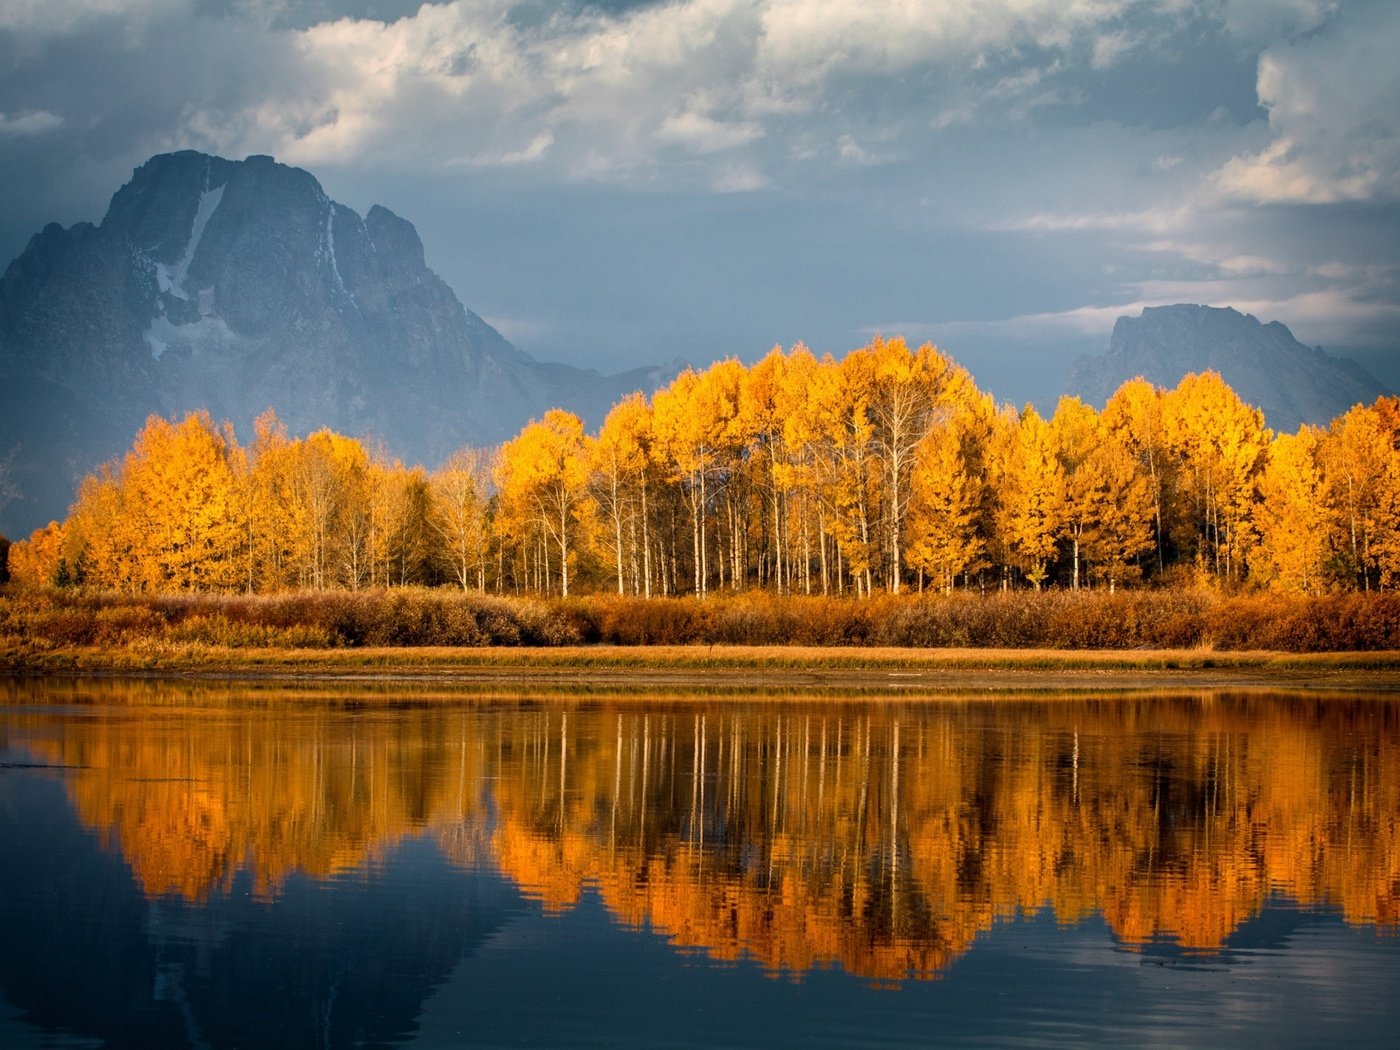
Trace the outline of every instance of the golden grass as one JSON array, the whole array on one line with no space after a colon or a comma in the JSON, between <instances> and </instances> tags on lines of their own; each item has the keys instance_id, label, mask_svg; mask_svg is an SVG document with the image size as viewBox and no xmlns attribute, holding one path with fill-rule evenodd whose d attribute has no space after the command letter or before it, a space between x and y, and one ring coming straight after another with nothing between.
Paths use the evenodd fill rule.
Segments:
<instances>
[{"instance_id":1,"label":"golden grass","mask_svg":"<svg viewBox=\"0 0 1400 1050\"><path fill-rule=\"evenodd\" d=\"M362 677L551 682L680 682L781 690L790 681L864 688L942 688L955 680L968 688L1004 688L1007 681L1112 687L1136 679L1201 682L1365 679L1365 688L1400 689L1400 595L1342 595L1316 599L1174 591L880 597L866 601L742 595L710 600L589 598L545 601L409 589L371 592L309 592L285 595L136 597L60 591L0 595L0 672L257 677Z\"/></svg>"},{"instance_id":2,"label":"golden grass","mask_svg":"<svg viewBox=\"0 0 1400 1050\"><path fill-rule=\"evenodd\" d=\"M0 648L0 669L13 674L150 674L176 677L407 680L472 683L573 686L581 692L599 685L626 683L637 687L679 685L779 692L800 686L910 692L1118 689L1278 687L1400 692L1400 652L1301 654L1190 649L1129 651L1082 650L847 648L781 646L574 646L543 649L367 648L348 650L256 649L153 643L113 649L71 648L41 651Z\"/></svg>"}]
</instances>

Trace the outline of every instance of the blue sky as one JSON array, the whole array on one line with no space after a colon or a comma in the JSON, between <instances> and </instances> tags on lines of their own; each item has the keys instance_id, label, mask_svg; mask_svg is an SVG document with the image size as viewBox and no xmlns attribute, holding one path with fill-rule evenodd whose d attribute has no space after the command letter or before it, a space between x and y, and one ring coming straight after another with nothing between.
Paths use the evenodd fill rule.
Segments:
<instances>
[{"instance_id":1,"label":"blue sky","mask_svg":"<svg viewBox=\"0 0 1400 1050\"><path fill-rule=\"evenodd\" d=\"M938 343L1004 399L1053 399L1074 354L1103 351L1116 316L1171 301L1226 305L1288 324L1302 341L1353 356L1400 388L1400 5L1391 0L889 0L677 0L667 3L561 3L501 0L424 4L376 0L7 0L0 9L0 257L12 259L45 222L98 221L112 192L152 153L191 147L235 158L263 152L316 173L330 195L362 212L380 202L417 224L431 264L475 310L532 355L610 370L675 359L756 358L777 342L839 353L880 332Z\"/></svg>"}]
</instances>

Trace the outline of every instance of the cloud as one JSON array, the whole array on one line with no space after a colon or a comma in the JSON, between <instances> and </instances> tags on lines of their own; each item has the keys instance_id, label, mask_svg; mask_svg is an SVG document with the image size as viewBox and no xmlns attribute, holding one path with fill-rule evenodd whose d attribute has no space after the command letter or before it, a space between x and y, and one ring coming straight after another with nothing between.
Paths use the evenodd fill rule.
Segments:
<instances>
[{"instance_id":1,"label":"cloud","mask_svg":"<svg viewBox=\"0 0 1400 1050\"><path fill-rule=\"evenodd\" d=\"M1110 332L1117 318L1126 314L1139 313L1144 307L1167 305L1167 301L1138 300L1106 305L1086 305L1065 310L1023 314L989 320L956 320L937 322L909 322L868 327L869 332L898 332L914 338L934 337L951 340L974 335L985 338L990 336L1017 341L1031 341L1049 336L1077 335L1098 337Z\"/></svg>"},{"instance_id":2,"label":"cloud","mask_svg":"<svg viewBox=\"0 0 1400 1050\"><path fill-rule=\"evenodd\" d=\"M522 162L522 143L546 141L556 171L577 177L649 181L662 173L700 185L720 185L733 160L719 157L709 172L693 161L767 143L762 154L747 158L750 169L836 154L865 164L851 146L861 140L897 137L907 125L938 129L996 114L1022 120L1037 107L1063 103L1074 94L1056 81L1069 69L1113 62L1144 35L1114 27L1132 6L1129 0L989 0L971 6L959 0L908 0L884 3L850 0L683 0L609 15L591 7L563 7L530 22L517 17L508 0L457 0L423 7L391 22L349 16L296 29L275 29L257 11L242 24L286 45L266 91L196 107L186 123L225 152L266 151L300 164L392 163L409 152L414 166ZM202 23L207 34L227 34L233 18ZM925 76L944 85L935 98L917 87Z\"/></svg>"},{"instance_id":3,"label":"cloud","mask_svg":"<svg viewBox=\"0 0 1400 1050\"><path fill-rule=\"evenodd\" d=\"M1087 231L1126 231L1160 233L1178 229L1191 214L1189 207L1182 206L1173 208L1161 207L1128 212L1082 213L1041 213L1002 221L993 225L993 229L1038 233L1082 232Z\"/></svg>"},{"instance_id":4,"label":"cloud","mask_svg":"<svg viewBox=\"0 0 1400 1050\"><path fill-rule=\"evenodd\" d=\"M1188 299L1281 305L1343 330L1350 315L1371 333L1400 332L1377 304L1400 301L1397 116L1400 9L1392 0L1173 0L673 0L624 4L545 0L315 0L14 0L0 7L0 165L10 175L0 231L16 252L45 221L96 218L113 187L152 152L193 147L236 157L263 152L314 171L330 192L362 210L380 200L423 225L432 263L471 298L506 317L546 319L514 330L529 350L647 360L685 328L689 357L795 339L845 346L870 316L977 325L988 338L1099 331L1125 308ZM573 253L558 263L561 229L572 230Z\"/></svg>"},{"instance_id":5,"label":"cloud","mask_svg":"<svg viewBox=\"0 0 1400 1050\"><path fill-rule=\"evenodd\" d=\"M656 131L656 139L663 143L675 143L695 153L706 154L729 150L746 144L763 136L763 129L758 123L750 121L722 122L701 113L689 111L664 118Z\"/></svg>"},{"instance_id":6,"label":"cloud","mask_svg":"<svg viewBox=\"0 0 1400 1050\"><path fill-rule=\"evenodd\" d=\"M1260 103L1268 112L1272 140L1263 150L1237 155L1221 168L1215 180L1228 197L1256 203L1326 204L1400 198L1400 64L1395 61L1395 46L1400 37L1400 5L1382 2L1358 4L1341 11L1305 38L1272 46L1259 58L1257 88Z\"/></svg>"},{"instance_id":7,"label":"cloud","mask_svg":"<svg viewBox=\"0 0 1400 1050\"><path fill-rule=\"evenodd\" d=\"M0 135L26 136L39 135L63 127L64 121L62 117L46 111L37 110L11 116L0 111Z\"/></svg>"},{"instance_id":8,"label":"cloud","mask_svg":"<svg viewBox=\"0 0 1400 1050\"><path fill-rule=\"evenodd\" d=\"M1137 47L1140 41L1138 34L1120 30L1098 35L1093 41L1091 64L1094 69L1101 70L1115 66Z\"/></svg>"},{"instance_id":9,"label":"cloud","mask_svg":"<svg viewBox=\"0 0 1400 1050\"><path fill-rule=\"evenodd\" d=\"M757 191L769 185L767 178L760 172L750 167L735 164L723 167L716 172L710 186L717 193L745 193Z\"/></svg>"},{"instance_id":10,"label":"cloud","mask_svg":"<svg viewBox=\"0 0 1400 1050\"><path fill-rule=\"evenodd\" d=\"M1313 290L1292 295L1244 297L1231 294L1231 286L1215 282L1162 282L1145 285L1142 296L1105 305L1085 305L1057 311L1021 314L994 320L897 322L866 326L868 334L897 332L911 338L937 338L949 340L976 335L1024 342L1070 334L1096 338L1108 335L1118 317L1138 315L1143 309L1185 303L1230 307L1265 321L1279 320L1289 326L1301 340L1344 341L1348 323L1355 321L1393 326L1400 321L1400 303L1359 301L1345 290ZM1334 339L1321 338L1319 333L1333 333Z\"/></svg>"}]
</instances>

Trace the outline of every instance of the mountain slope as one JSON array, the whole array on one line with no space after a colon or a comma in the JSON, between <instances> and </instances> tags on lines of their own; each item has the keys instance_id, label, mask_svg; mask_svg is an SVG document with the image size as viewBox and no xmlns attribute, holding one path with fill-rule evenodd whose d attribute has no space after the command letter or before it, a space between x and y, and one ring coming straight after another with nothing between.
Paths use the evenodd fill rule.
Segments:
<instances>
[{"instance_id":1,"label":"mountain slope","mask_svg":"<svg viewBox=\"0 0 1400 1050\"><path fill-rule=\"evenodd\" d=\"M1357 403L1368 403L1387 392L1382 384L1357 364L1302 345L1281 322L1262 324L1254 317L1226 308L1184 304L1144 309L1139 318L1121 317L1116 321L1107 354L1079 358L1073 365L1064 390L1100 407L1120 384L1138 375L1162 387L1174 387L1185 374L1214 369L1247 402L1263 409L1267 423L1276 430L1291 432L1304 422L1322 426Z\"/></svg>"},{"instance_id":2,"label":"mountain slope","mask_svg":"<svg viewBox=\"0 0 1400 1050\"><path fill-rule=\"evenodd\" d=\"M0 510L0 531L19 533L63 513L78 477L126 447L148 413L175 414L201 408L232 421L245 436L255 415L272 406L295 434L322 426L382 439L393 454L432 465L462 444L494 445L557 404L596 422L616 399L634 389L649 390L667 377L648 369L614 376L533 360L460 303L450 288L425 264L422 242L411 223L376 205L363 217L328 198L312 174L257 156L239 162L184 151L152 158L115 195L101 225L46 226L0 278L0 466L20 495Z\"/></svg>"}]
</instances>

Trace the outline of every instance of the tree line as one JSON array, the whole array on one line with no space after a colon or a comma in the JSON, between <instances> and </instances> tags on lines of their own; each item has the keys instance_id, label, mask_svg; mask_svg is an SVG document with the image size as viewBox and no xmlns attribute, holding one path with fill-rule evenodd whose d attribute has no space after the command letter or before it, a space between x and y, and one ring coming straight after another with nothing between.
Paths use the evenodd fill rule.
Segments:
<instances>
[{"instance_id":1,"label":"tree line","mask_svg":"<svg viewBox=\"0 0 1400 1050\"><path fill-rule=\"evenodd\" d=\"M761 590L779 594L856 595L926 589L1107 588L1139 583L1252 585L1298 592L1391 588L1400 582L1400 398L1356 406L1324 427L1275 435L1215 372L1190 375L1169 391L1137 378L1120 387L1101 411L1067 396L1049 417L996 404L959 365L930 345L878 338L841 359L777 347L751 367L731 359L684 373L649 398L635 392L615 405L594 435L570 412L553 409L497 449L460 449L433 471L395 461L368 442L325 430L293 438L270 410L256 421L249 445L201 411L177 421L151 417L127 454L84 479L67 519L39 530L10 549L10 572L21 586L67 585L131 593L266 592L447 584L483 592L564 596L585 591L654 596Z\"/></svg>"}]
</instances>

